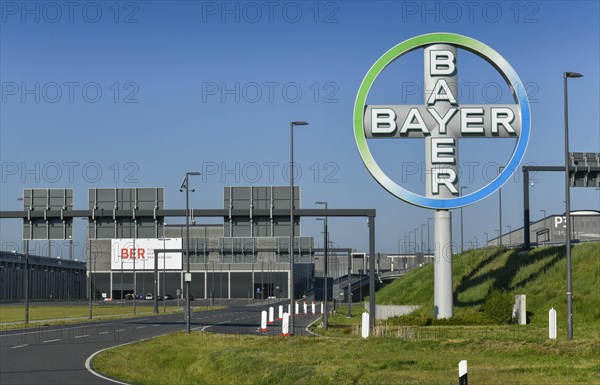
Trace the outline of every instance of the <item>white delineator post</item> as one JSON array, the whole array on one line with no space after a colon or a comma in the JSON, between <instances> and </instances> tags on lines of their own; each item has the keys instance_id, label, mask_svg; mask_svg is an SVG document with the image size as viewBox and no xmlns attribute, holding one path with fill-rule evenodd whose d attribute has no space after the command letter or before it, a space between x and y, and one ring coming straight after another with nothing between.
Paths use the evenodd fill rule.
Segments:
<instances>
[{"instance_id":1,"label":"white delineator post","mask_svg":"<svg viewBox=\"0 0 600 385\"><path fill-rule=\"evenodd\" d=\"M298 315L299 315L299 304L297 301L295 304L295 314Z\"/></svg>"},{"instance_id":2,"label":"white delineator post","mask_svg":"<svg viewBox=\"0 0 600 385\"><path fill-rule=\"evenodd\" d=\"M278 320L282 320L283 316L283 305L279 305L278 310Z\"/></svg>"},{"instance_id":3,"label":"white delineator post","mask_svg":"<svg viewBox=\"0 0 600 385\"><path fill-rule=\"evenodd\" d=\"M287 309L288 317L290 313L291 315L291 306L289 303L287 306Z\"/></svg>"},{"instance_id":4,"label":"white delineator post","mask_svg":"<svg viewBox=\"0 0 600 385\"><path fill-rule=\"evenodd\" d=\"M364 337L365 339L369 337L369 313L365 312L362 315L361 335L363 339Z\"/></svg>"},{"instance_id":5,"label":"white delineator post","mask_svg":"<svg viewBox=\"0 0 600 385\"><path fill-rule=\"evenodd\" d=\"M468 385L468 374L467 361L462 359L459 363L459 368L458 366L459 372L459 385Z\"/></svg>"},{"instance_id":6,"label":"white delineator post","mask_svg":"<svg viewBox=\"0 0 600 385\"><path fill-rule=\"evenodd\" d=\"M325 303L321 302L320 309L320 313L323 314L324 314L324 304Z\"/></svg>"},{"instance_id":7,"label":"white delineator post","mask_svg":"<svg viewBox=\"0 0 600 385\"><path fill-rule=\"evenodd\" d=\"M552 307L549 311L549 338L552 339L556 339L557 337L557 325L556 310Z\"/></svg>"},{"instance_id":8,"label":"white delineator post","mask_svg":"<svg viewBox=\"0 0 600 385\"><path fill-rule=\"evenodd\" d=\"M264 309L261 313L261 320L260 329L258 329L262 332L266 332L267 330L267 311L264 311Z\"/></svg>"},{"instance_id":9,"label":"white delineator post","mask_svg":"<svg viewBox=\"0 0 600 385\"><path fill-rule=\"evenodd\" d=\"M281 336L289 336L289 315L288 313L284 313L283 316L282 327L282 331Z\"/></svg>"},{"instance_id":10,"label":"white delineator post","mask_svg":"<svg viewBox=\"0 0 600 385\"><path fill-rule=\"evenodd\" d=\"M312 314L315 314L316 312L316 307L314 306L316 306L314 302L311 304L311 308Z\"/></svg>"},{"instance_id":11,"label":"white delineator post","mask_svg":"<svg viewBox=\"0 0 600 385\"><path fill-rule=\"evenodd\" d=\"M308 311L307 310L307 304L305 301L303 304L303 311L304 315L307 315Z\"/></svg>"},{"instance_id":12,"label":"white delineator post","mask_svg":"<svg viewBox=\"0 0 600 385\"><path fill-rule=\"evenodd\" d=\"M268 324L274 324L274 309L273 307L269 307L268 314Z\"/></svg>"}]
</instances>

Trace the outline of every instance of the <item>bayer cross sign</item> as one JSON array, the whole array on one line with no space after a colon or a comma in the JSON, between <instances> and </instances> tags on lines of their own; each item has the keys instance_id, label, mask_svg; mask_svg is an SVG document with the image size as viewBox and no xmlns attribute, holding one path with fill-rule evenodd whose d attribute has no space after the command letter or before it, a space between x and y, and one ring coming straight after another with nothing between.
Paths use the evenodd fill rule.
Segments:
<instances>
[{"instance_id":1,"label":"bayer cross sign","mask_svg":"<svg viewBox=\"0 0 600 385\"><path fill-rule=\"evenodd\" d=\"M507 61L491 48L476 40L464 36L448 33L435 33L415 37L399 44L383 55L372 67L363 80L356 99L354 111L354 132L357 145L363 161L372 175L382 187L400 199L417 206L435 209L435 252L434 317L439 318L452 317L451 213L447 210L471 204L492 194L508 180L524 156L530 134L530 116L528 100L522 82ZM459 154L458 147L459 141L467 138L514 138L516 142L515 149L507 165L498 177L485 186L467 196L460 196ZM367 95L376 78L385 67L401 56L419 48L424 50L424 105L366 105ZM401 187L385 174L373 157L366 140L375 138L413 139L422 138L425 143L425 196L418 195ZM505 80L513 95L514 104L462 105L458 102L458 48L472 52L491 64Z\"/></svg>"}]
</instances>

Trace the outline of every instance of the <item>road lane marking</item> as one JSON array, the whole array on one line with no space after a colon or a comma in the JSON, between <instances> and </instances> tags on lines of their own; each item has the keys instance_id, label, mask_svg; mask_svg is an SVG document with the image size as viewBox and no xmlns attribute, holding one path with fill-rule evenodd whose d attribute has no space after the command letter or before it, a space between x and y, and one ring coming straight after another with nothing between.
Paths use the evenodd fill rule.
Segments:
<instances>
[{"instance_id":1,"label":"road lane marking","mask_svg":"<svg viewBox=\"0 0 600 385\"><path fill-rule=\"evenodd\" d=\"M195 330L200 328L203 333L207 328L209 328L215 326L226 324L231 322L231 320L227 320L229 321L226 321L211 325L208 325L201 328L199 327L193 329Z\"/></svg>"},{"instance_id":2,"label":"road lane marking","mask_svg":"<svg viewBox=\"0 0 600 385\"><path fill-rule=\"evenodd\" d=\"M107 331L103 332L100 332L97 334L102 335L107 334L110 332L105 332Z\"/></svg>"},{"instance_id":3,"label":"road lane marking","mask_svg":"<svg viewBox=\"0 0 600 385\"><path fill-rule=\"evenodd\" d=\"M21 345L13 346L12 349L14 349L28 346L30 344L25 344Z\"/></svg>"},{"instance_id":4,"label":"road lane marking","mask_svg":"<svg viewBox=\"0 0 600 385\"><path fill-rule=\"evenodd\" d=\"M142 329L146 327L147 326L140 326L136 327L136 329Z\"/></svg>"},{"instance_id":5,"label":"road lane marking","mask_svg":"<svg viewBox=\"0 0 600 385\"><path fill-rule=\"evenodd\" d=\"M155 327L160 326L160 324L159 324L154 324L150 326Z\"/></svg>"},{"instance_id":6,"label":"road lane marking","mask_svg":"<svg viewBox=\"0 0 600 385\"><path fill-rule=\"evenodd\" d=\"M60 339L51 339L53 340L48 340L42 342L44 343L50 343L58 341L60 341Z\"/></svg>"},{"instance_id":7,"label":"road lane marking","mask_svg":"<svg viewBox=\"0 0 600 385\"><path fill-rule=\"evenodd\" d=\"M119 330L115 330L115 332L122 332L127 330L125 329L117 329Z\"/></svg>"},{"instance_id":8,"label":"road lane marking","mask_svg":"<svg viewBox=\"0 0 600 385\"><path fill-rule=\"evenodd\" d=\"M90 337L89 336L89 335L79 335L81 336L77 336L73 337L77 339L78 338Z\"/></svg>"}]
</instances>

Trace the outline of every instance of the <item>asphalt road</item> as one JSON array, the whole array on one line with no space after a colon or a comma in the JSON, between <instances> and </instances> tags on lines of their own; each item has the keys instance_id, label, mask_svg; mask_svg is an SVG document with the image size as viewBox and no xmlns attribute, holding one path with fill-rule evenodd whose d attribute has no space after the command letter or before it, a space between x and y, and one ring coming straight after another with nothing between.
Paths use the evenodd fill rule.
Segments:
<instances>
[{"instance_id":1,"label":"asphalt road","mask_svg":"<svg viewBox=\"0 0 600 385\"><path fill-rule=\"evenodd\" d=\"M0 333L0 385L85 384L114 384L114 382L96 376L86 369L85 364L88 357L99 350L126 343L133 342L174 332L187 330L182 314L169 315L147 316L136 318L72 325L40 327L10 331ZM270 325L265 333L259 333L261 311L271 306L275 306L275 316L277 316L277 305L282 304L287 305L287 302L269 304L243 305L233 303L227 308L193 313L191 324L192 331L262 335L278 335L281 331L281 322ZM304 329L321 315L296 316L296 335L307 334Z\"/></svg>"}]
</instances>

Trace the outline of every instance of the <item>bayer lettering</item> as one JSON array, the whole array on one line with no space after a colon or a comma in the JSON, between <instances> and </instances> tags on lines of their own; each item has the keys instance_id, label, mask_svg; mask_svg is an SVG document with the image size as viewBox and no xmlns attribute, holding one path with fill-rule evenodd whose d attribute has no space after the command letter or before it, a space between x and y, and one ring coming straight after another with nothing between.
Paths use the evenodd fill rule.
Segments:
<instances>
[{"instance_id":1,"label":"bayer lettering","mask_svg":"<svg viewBox=\"0 0 600 385\"><path fill-rule=\"evenodd\" d=\"M121 248L120 250L120 254L121 258L125 260L130 259L146 260L145 252L145 248Z\"/></svg>"},{"instance_id":2,"label":"bayer lettering","mask_svg":"<svg viewBox=\"0 0 600 385\"><path fill-rule=\"evenodd\" d=\"M457 139L468 137L494 137L513 138L519 136L521 128L520 114L515 105L479 105L459 106L455 94L456 57L453 51L445 49L433 49L428 52L429 76L435 80L433 87L425 93L425 106L368 106L365 112L365 125L367 137L376 138L394 137L399 138L429 138L430 156L430 165L456 165L457 147ZM439 194L439 185L444 184L453 195L458 193L455 186L458 176L452 167L445 168L433 167L431 171L433 179L432 194Z\"/></svg>"}]
</instances>

